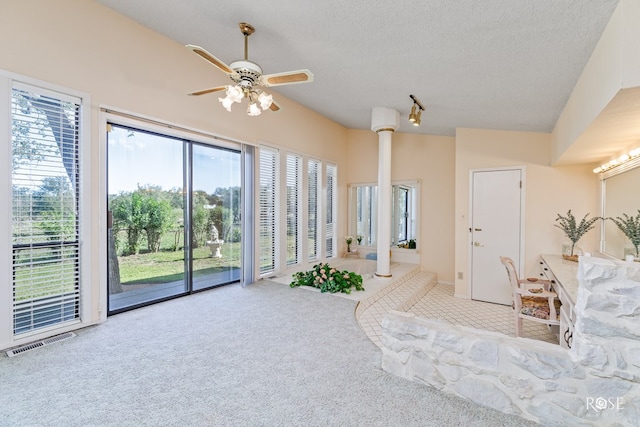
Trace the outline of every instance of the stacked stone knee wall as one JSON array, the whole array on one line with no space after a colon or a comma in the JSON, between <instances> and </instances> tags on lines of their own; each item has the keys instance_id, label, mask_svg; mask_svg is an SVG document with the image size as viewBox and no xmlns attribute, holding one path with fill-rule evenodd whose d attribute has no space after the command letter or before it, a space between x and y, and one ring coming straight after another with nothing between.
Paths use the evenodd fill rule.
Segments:
<instances>
[{"instance_id":1,"label":"stacked stone knee wall","mask_svg":"<svg viewBox=\"0 0 640 427\"><path fill-rule=\"evenodd\" d=\"M382 366L384 370L409 380L421 382L491 408L538 422L546 426L635 426L640 425L640 269L600 260L588 260L579 267L580 288L576 305L576 325L573 349L566 350L552 344L454 325L435 320L419 318L410 313L392 312L386 315L382 323Z\"/></svg>"}]
</instances>

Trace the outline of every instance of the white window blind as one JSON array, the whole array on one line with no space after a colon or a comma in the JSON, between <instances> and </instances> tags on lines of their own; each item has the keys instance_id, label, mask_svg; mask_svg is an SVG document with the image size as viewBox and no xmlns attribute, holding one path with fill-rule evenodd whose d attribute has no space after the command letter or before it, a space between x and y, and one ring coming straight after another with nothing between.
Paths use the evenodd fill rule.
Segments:
<instances>
[{"instance_id":1,"label":"white window blind","mask_svg":"<svg viewBox=\"0 0 640 427\"><path fill-rule=\"evenodd\" d=\"M79 318L80 289L79 235L80 176L79 161L79 129L81 100L73 97L23 85L16 85L12 90L11 120L12 126L12 229L13 263L13 333L17 335Z\"/></svg>"},{"instance_id":2,"label":"white window blind","mask_svg":"<svg viewBox=\"0 0 640 427\"><path fill-rule=\"evenodd\" d=\"M278 193L278 151L261 146L259 154L259 246L259 268L260 274L265 274L276 270L277 265L276 260L279 252L278 247L277 221L278 215L277 209Z\"/></svg>"},{"instance_id":3,"label":"white window blind","mask_svg":"<svg viewBox=\"0 0 640 427\"><path fill-rule=\"evenodd\" d=\"M320 169L320 163L316 160L310 159L308 162L308 178L307 182L308 188L308 196L307 205L308 216L307 220L308 260L310 261L314 261L318 259L318 243L319 217L318 202L320 177L319 173Z\"/></svg>"},{"instance_id":4,"label":"white window blind","mask_svg":"<svg viewBox=\"0 0 640 427\"><path fill-rule=\"evenodd\" d=\"M327 164L326 169L326 224L325 228L326 248L326 258L331 258L336 256L336 239L337 203L337 166L332 164Z\"/></svg>"},{"instance_id":5,"label":"white window blind","mask_svg":"<svg viewBox=\"0 0 640 427\"><path fill-rule=\"evenodd\" d=\"M297 155L287 154L286 159L286 232L287 265L299 264L299 256L301 244L299 231L300 227L300 216L299 201L301 194L301 157Z\"/></svg>"}]
</instances>

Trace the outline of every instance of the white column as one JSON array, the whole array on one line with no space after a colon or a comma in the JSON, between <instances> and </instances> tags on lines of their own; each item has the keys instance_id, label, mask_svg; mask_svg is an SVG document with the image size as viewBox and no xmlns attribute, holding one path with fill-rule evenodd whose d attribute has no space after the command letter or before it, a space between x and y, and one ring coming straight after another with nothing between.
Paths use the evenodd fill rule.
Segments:
<instances>
[{"instance_id":1,"label":"white column","mask_svg":"<svg viewBox=\"0 0 640 427\"><path fill-rule=\"evenodd\" d=\"M377 107L372 110L372 125L371 129L377 133L379 138L378 183L378 188L377 211L378 216L377 231L377 265L376 276L383 277L391 277L390 266L391 224L391 145L393 132L398 128L399 122L399 113L395 110L381 107Z\"/></svg>"}]
</instances>

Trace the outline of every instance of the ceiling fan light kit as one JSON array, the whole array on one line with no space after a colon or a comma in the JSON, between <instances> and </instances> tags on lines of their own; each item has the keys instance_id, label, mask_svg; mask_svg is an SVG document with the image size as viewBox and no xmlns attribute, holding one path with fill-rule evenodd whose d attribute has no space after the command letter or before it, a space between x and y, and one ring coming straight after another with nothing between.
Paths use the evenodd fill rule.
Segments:
<instances>
[{"instance_id":1,"label":"ceiling fan light kit","mask_svg":"<svg viewBox=\"0 0 640 427\"><path fill-rule=\"evenodd\" d=\"M239 23L239 27L244 37L244 60L233 61L229 66L201 47L193 45L185 46L201 57L227 74L234 83L233 85L220 86L189 93L189 95L197 96L224 90L227 96L218 98L222 105L227 111L231 112L231 108L234 103L241 103L245 97L249 102L247 112L248 116L258 116L264 110L278 111L280 107L274 102L273 96L264 92L259 86L270 87L282 85L311 82L313 81L313 74L307 69L264 75L261 67L248 59L248 37L255 32L254 27L246 23Z\"/></svg>"},{"instance_id":2,"label":"ceiling fan light kit","mask_svg":"<svg viewBox=\"0 0 640 427\"><path fill-rule=\"evenodd\" d=\"M414 95L409 95L413 102L413 103L409 117L409 121L416 127L420 125L421 121L421 112L424 111L424 108L420 102L416 99Z\"/></svg>"}]
</instances>

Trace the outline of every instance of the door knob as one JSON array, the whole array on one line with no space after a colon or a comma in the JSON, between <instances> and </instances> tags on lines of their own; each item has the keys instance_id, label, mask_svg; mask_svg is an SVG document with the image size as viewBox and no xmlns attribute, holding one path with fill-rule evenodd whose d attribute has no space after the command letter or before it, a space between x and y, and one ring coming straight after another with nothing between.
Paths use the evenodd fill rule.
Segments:
<instances>
[{"instance_id":1,"label":"door knob","mask_svg":"<svg viewBox=\"0 0 640 427\"><path fill-rule=\"evenodd\" d=\"M484 247L484 245L479 243L479 241L478 243L477 241L473 243L474 246L479 247Z\"/></svg>"}]
</instances>

